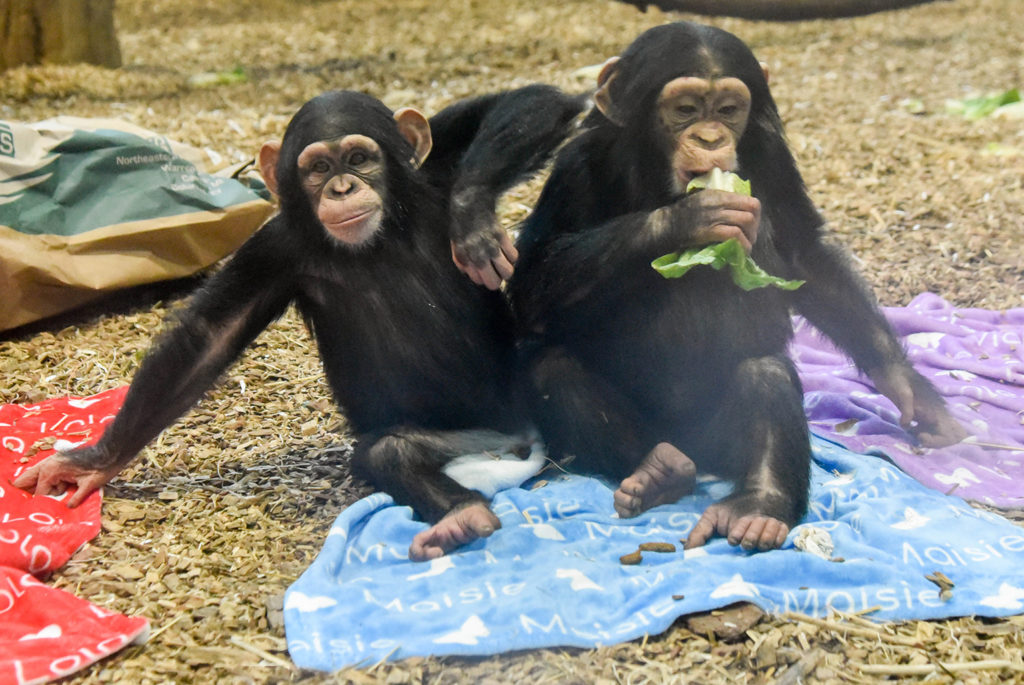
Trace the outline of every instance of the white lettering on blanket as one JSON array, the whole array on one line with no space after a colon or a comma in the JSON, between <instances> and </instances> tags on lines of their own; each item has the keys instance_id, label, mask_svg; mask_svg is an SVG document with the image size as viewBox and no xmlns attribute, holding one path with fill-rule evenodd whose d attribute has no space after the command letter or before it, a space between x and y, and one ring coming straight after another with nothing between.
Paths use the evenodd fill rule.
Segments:
<instances>
[{"instance_id":1,"label":"white lettering on blanket","mask_svg":"<svg viewBox=\"0 0 1024 685\"><path fill-rule=\"evenodd\" d=\"M845 612L858 613L878 607L884 610L913 609L916 603L928 607L941 607L943 602L938 595L938 589L912 590L905 581L900 581L900 587L877 588L869 592L863 588L859 589L836 590L824 595L815 588L804 588L794 591L785 591L782 610L786 612L791 611L816 616L833 609Z\"/></svg>"},{"instance_id":2,"label":"white lettering on blanket","mask_svg":"<svg viewBox=\"0 0 1024 685\"><path fill-rule=\"evenodd\" d=\"M978 540L977 545L971 546L955 547L948 544L942 546L934 545L918 549L908 541L902 544L903 562L908 565L913 561L924 568L936 565L945 566L968 566L973 562L982 562L997 558L1002 558L1005 552L1017 552L1024 551L1024 536L1016 535L1008 535L1002 537L994 543L996 547L984 540Z\"/></svg>"},{"instance_id":3,"label":"white lettering on blanket","mask_svg":"<svg viewBox=\"0 0 1024 685\"><path fill-rule=\"evenodd\" d=\"M389 601L383 601L375 596L367 589L363 589L363 598L368 603L376 605L390 612L399 613L411 612L418 613L438 612L453 608L457 605L468 605L496 599L500 597L514 597L524 590L526 583L516 583L494 587L490 582L486 582L481 585L467 587L456 593L442 593L431 600L421 600L405 606L399 597Z\"/></svg>"}]
</instances>

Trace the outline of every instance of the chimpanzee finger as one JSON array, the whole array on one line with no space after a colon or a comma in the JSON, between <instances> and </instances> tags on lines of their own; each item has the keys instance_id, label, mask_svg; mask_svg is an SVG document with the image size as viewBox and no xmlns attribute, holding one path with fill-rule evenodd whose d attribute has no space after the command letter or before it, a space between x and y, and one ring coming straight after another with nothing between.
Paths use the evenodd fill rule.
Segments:
<instances>
[{"instance_id":1,"label":"chimpanzee finger","mask_svg":"<svg viewBox=\"0 0 1024 685\"><path fill-rule=\"evenodd\" d=\"M508 280L514 272L514 267L513 262L508 259L506 255L503 253L492 260L491 265L499 278L502 280Z\"/></svg>"},{"instance_id":2,"label":"chimpanzee finger","mask_svg":"<svg viewBox=\"0 0 1024 685\"><path fill-rule=\"evenodd\" d=\"M45 478L40 478L37 482L33 491L36 496L61 496L66 490L68 485L61 480Z\"/></svg>"},{"instance_id":3,"label":"chimpanzee finger","mask_svg":"<svg viewBox=\"0 0 1024 685\"><path fill-rule=\"evenodd\" d=\"M620 518L631 518L640 513L642 502L640 498L631 493L627 493L620 487L613 495L613 505L616 512Z\"/></svg>"},{"instance_id":4,"label":"chimpanzee finger","mask_svg":"<svg viewBox=\"0 0 1024 685\"><path fill-rule=\"evenodd\" d=\"M728 518L727 513L713 505L705 510L698 522L687 538L684 549L689 549L702 546L717 533L724 534L728 529Z\"/></svg>"},{"instance_id":5,"label":"chimpanzee finger","mask_svg":"<svg viewBox=\"0 0 1024 685\"><path fill-rule=\"evenodd\" d=\"M724 210L718 223L735 226L740 230L751 245L756 242L759 226L759 218L754 214L749 212L730 210Z\"/></svg>"},{"instance_id":6,"label":"chimpanzee finger","mask_svg":"<svg viewBox=\"0 0 1024 685\"><path fill-rule=\"evenodd\" d=\"M39 476L40 464L36 464L27 469L11 482L14 487L31 492L36 488Z\"/></svg>"},{"instance_id":7,"label":"chimpanzee finger","mask_svg":"<svg viewBox=\"0 0 1024 685\"><path fill-rule=\"evenodd\" d=\"M40 496L60 495L65 491L68 475L64 466L59 463L63 456L58 454L45 459L35 466L33 489L34 494Z\"/></svg>"},{"instance_id":8,"label":"chimpanzee finger","mask_svg":"<svg viewBox=\"0 0 1024 685\"><path fill-rule=\"evenodd\" d=\"M427 534L431 531L424 531L414 537L408 552L410 560L415 561L428 561L442 556L446 553L443 548L431 543Z\"/></svg>"},{"instance_id":9,"label":"chimpanzee finger","mask_svg":"<svg viewBox=\"0 0 1024 685\"><path fill-rule=\"evenodd\" d=\"M94 490L84 485L79 485L77 489L71 495L66 503L66 507L73 509L80 505Z\"/></svg>"},{"instance_id":10,"label":"chimpanzee finger","mask_svg":"<svg viewBox=\"0 0 1024 685\"><path fill-rule=\"evenodd\" d=\"M102 475L91 475L86 477L79 479L77 483L77 490L71 496L67 502L68 508L74 508L78 506L83 502L94 492L100 489L106 483L108 479Z\"/></svg>"},{"instance_id":11,"label":"chimpanzee finger","mask_svg":"<svg viewBox=\"0 0 1024 685\"><path fill-rule=\"evenodd\" d=\"M518 251L509 235L506 232L502 231L499 240L499 245L502 253L510 264L515 264L519 256Z\"/></svg>"},{"instance_id":12,"label":"chimpanzee finger","mask_svg":"<svg viewBox=\"0 0 1024 685\"><path fill-rule=\"evenodd\" d=\"M920 444L925 447L935 449L957 444L961 439L951 436L938 433L924 432L917 432L915 436Z\"/></svg>"},{"instance_id":13,"label":"chimpanzee finger","mask_svg":"<svg viewBox=\"0 0 1024 685\"><path fill-rule=\"evenodd\" d=\"M739 545L746 550L750 550L759 546L762 533L766 522L763 517L755 516L742 516L730 525L727 537L729 544L735 546Z\"/></svg>"},{"instance_id":14,"label":"chimpanzee finger","mask_svg":"<svg viewBox=\"0 0 1024 685\"><path fill-rule=\"evenodd\" d=\"M468 255L462 254L452 243L452 258L457 268L467 275L474 284L484 286L491 290L495 290L499 288L502 282L511 276L514 268L511 263L503 252L499 252L497 257L490 259L484 258L478 262L471 260Z\"/></svg>"},{"instance_id":15,"label":"chimpanzee finger","mask_svg":"<svg viewBox=\"0 0 1024 685\"><path fill-rule=\"evenodd\" d=\"M768 517L762 517L764 521L764 525L761 533L756 543L756 548L760 551L767 551L779 548L784 542L789 529L784 523L776 519Z\"/></svg>"},{"instance_id":16,"label":"chimpanzee finger","mask_svg":"<svg viewBox=\"0 0 1024 685\"><path fill-rule=\"evenodd\" d=\"M489 263L485 266L475 271L479 276L481 285L491 290L497 290L500 286L503 280L492 263Z\"/></svg>"},{"instance_id":17,"label":"chimpanzee finger","mask_svg":"<svg viewBox=\"0 0 1024 685\"><path fill-rule=\"evenodd\" d=\"M950 421L943 421L931 423L925 423L919 422L915 436L923 446L934 448L945 447L962 441L969 435L960 424L950 417Z\"/></svg>"},{"instance_id":18,"label":"chimpanzee finger","mask_svg":"<svg viewBox=\"0 0 1024 685\"><path fill-rule=\"evenodd\" d=\"M779 548L784 542L790 528L781 521L772 517L760 515L746 517L748 524L739 545L746 550L755 550L766 551ZM732 542L732 531L730 531L730 542Z\"/></svg>"},{"instance_id":19,"label":"chimpanzee finger","mask_svg":"<svg viewBox=\"0 0 1024 685\"><path fill-rule=\"evenodd\" d=\"M701 242L709 244L720 243L732 239L737 241L748 255L752 249L752 243L743 229L736 225L723 222L715 225L706 231L702 238Z\"/></svg>"},{"instance_id":20,"label":"chimpanzee finger","mask_svg":"<svg viewBox=\"0 0 1024 685\"><path fill-rule=\"evenodd\" d=\"M471 271L480 268L478 265L484 264L486 260L485 256L474 260L472 255L463 247L457 246L455 242L450 243L452 260L459 269L472 277Z\"/></svg>"},{"instance_id":21,"label":"chimpanzee finger","mask_svg":"<svg viewBox=\"0 0 1024 685\"><path fill-rule=\"evenodd\" d=\"M684 549L691 549L703 546L714 533L713 524L702 518L690 533L687 538L684 545Z\"/></svg>"}]
</instances>

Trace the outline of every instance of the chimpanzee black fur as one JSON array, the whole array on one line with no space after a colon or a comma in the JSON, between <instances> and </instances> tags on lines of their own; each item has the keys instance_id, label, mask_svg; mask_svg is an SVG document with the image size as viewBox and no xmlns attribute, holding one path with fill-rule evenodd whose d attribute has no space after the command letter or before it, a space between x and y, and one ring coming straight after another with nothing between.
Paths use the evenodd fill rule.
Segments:
<instances>
[{"instance_id":1,"label":"chimpanzee black fur","mask_svg":"<svg viewBox=\"0 0 1024 685\"><path fill-rule=\"evenodd\" d=\"M156 435L193 405L260 332L295 302L315 337L329 384L358 441L352 467L360 475L433 523L477 503L477 529L440 530L411 553L416 558L435 556L498 525L483 497L446 477L441 468L454 456L521 444L530 429L516 381L511 318L502 293L473 284L453 263L453 245L481 237L476 252L487 253L498 194L536 170L565 137L584 102L548 86L534 86L457 103L431 121L435 153L418 169L417 152L396 126L396 115L374 98L354 92L329 92L306 103L289 124L271 172L280 198L280 212L248 240L193 298L141 365L118 415L97 444L49 458L23 475L17 483L44 495L77 484L73 505L118 473ZM305 150L367 139L366 148L382 153L368 192L383 201L383 218L371 238L351 247L328 233L311 204L308 169L300 171L298 160ZM469 217L453 218L451 195L465 192Z\"/></svg>"},{"instance_id":2,"label":"chimpanzee black fur","mask_svg":"<svg viewBox=\"0 0 1024 685\"><path fill-rule=\"evenodd\" d=\"M790 307L795 308L842 347L915 424L923 439L939 442L960 439L960 430L933 387L911 368L863 280L853 272L841 248L825 243L822 218L812 203L784 138L783 127L761 66L740 38L716 28L682 22L645 31L601 77L596 108L584 123L585 131L563 149L519 240L520 259L510 286L513 309L520 323L524 356L533 388L534 414L552 455L575 454L573 467L624 480L615 498L627 516L685 494L693 487L694 468L736 479L735 493L709 508L689 540L697 546L714 534L727 535L732 543L764 549L778 546L806 509L810 454L800 381L785 349L791 336ZM749 117L735 147L736 173L750 181L761 212L751 256L766 272L807 283L791 293L771 287L745 292L731 282L728 272L699 266L680 279L665 279L651 268L651 260L698 242L697 231L729 222L709 203L748 201L729 193L683 195L673 179L672 142L660 118L678 116L674 110L662 112L665 85L683 77L697 77L702 84L721 84L733 76L734 93L749 89ZM679 117L701 107L681 106ZM708 149L725 144L707 137Z\"/></svg>"}]
</instances>

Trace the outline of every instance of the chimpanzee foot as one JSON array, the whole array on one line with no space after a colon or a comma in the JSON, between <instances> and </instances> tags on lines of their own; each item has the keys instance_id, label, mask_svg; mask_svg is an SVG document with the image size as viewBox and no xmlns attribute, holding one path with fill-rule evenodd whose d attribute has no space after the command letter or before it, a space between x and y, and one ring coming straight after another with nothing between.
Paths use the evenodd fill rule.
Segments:
<instances>
[{"instance_id":1,"label":"chimpanzee foot","mask_svg":"<svg viewBox=\"0 0 1024 685\"><path fill-rule=\"evenodd\" d=\"M694 490L696 479L696 466L685 454L671 444L662 442L656 445L632 474L621 482L613 497L615 510L621 518L634 517L647 510L662 504L673 503Z\"/></svg>"},{"instance_id":2,"label":"chimpanzee foot","mask_svg":"<svg viewBox=\"0 0 1024 685\"><path fill-rule=\"evenodd\" d=\"M748 506L743 506L743 499L732 501L727 499L707 507L685 543L685 548L689 549L701 546L715 535L726 536L730 545L739 545L745 549L765 551L778 548L782 545L790 529L788 524L776 517L755 511L751 512Z\"/></svg>"},{"instance_id":3,"label":"chimpanzee foot","mask_svg":"<svg viewBox=\"0 0 1024 685\"><path fill-rule=\"evenodd\" d=\"M474 502L452 510L434 525L414 537L409 550L409 558L414 561L425 561L439 557L456 548L478 539L487 537L502 526L499 520L491 511L485 502Z\"/></svg>"}]
</instances>

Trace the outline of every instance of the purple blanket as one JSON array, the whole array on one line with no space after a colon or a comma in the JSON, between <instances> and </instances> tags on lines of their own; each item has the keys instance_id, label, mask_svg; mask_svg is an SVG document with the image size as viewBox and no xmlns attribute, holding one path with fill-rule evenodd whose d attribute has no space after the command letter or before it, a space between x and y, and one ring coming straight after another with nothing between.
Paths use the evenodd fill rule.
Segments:
<instances>
[{"instance_id":1,"label":"purple blanket","mask_svg":"<svg viewBox=\"0 0 1024 685\"><path fill-rule=\"evenodd\" d=\"M857 452L883 454L917 480L937 490L1002 508L1024 508L1024 307L1001 312L954 308L935 294L925 293L915 298L907 308L884 308L885 314L904 342L913 365L936 385L954 415L972 435L962 443L941 449L920 448L899 425L898 414L890 401L876 392L845 356L802 319L795 319L796 333L791 349L804 385L806 411L812 430Z\"/></svg>"}]
</instances>

